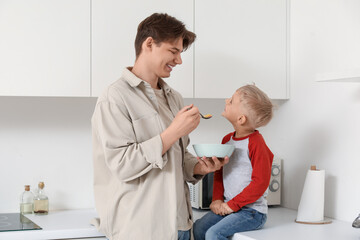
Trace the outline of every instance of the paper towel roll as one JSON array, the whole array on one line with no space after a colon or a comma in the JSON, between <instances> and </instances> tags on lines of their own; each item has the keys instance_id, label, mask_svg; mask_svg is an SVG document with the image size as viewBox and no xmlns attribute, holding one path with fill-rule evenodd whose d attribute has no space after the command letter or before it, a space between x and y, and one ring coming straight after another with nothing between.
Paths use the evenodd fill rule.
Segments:
<instances>
[{"instance_id":1,"label":"paper towel roll","mask_svg":"<svg viewBox=\"0 0 360 240\"><path fill-rule=\"evenodd\" d=\"M303 223L312 223L316 224L323 223L329 223L324 220L324 204L325 182L325 170L308 170L306 177L302 194L298 209L298 212L296 222Z\"/></svg>"}]
</instances>

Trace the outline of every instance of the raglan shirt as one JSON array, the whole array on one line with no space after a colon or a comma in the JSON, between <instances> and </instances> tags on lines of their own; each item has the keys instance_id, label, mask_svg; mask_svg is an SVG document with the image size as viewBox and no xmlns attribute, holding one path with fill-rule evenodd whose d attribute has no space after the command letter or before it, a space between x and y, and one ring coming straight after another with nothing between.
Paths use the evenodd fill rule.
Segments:
<instances>
[{"instance_id":1,"label":"raglan shirt","mask_svg":"<svg viewBox=\"0 0 360 240\"><path fill-rule=\"evenodd\" d=\"M242 138L234 138L235 132L230 133L223 138L222 144L228 144L235 145L235 149L232 155L231 155L229 163L225 165L214 173L213 194L212 201L221 200L227 203L232 210L236 212L245 206L246 207L252 208L262 213L267 214L267 204L266 197L271 175L271 168L274 155L267 146L261 134L256 130L251 134Z\"/></svg>"}]
</instances>

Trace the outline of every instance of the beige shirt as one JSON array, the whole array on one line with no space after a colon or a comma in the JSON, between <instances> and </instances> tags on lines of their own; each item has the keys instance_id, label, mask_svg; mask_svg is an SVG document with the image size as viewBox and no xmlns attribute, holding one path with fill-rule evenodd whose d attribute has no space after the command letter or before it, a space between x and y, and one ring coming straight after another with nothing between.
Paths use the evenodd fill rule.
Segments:
<instances>
[{"instance_id":1,"label":"beige shirt","mask_svg":"<svg viewBox=\"0 0 360 240\"><path fill-rule=\"evenodd\" d=\"M108 87L98 99L92 119L95 203L100 220L97 225L98 229L110 239L120 240L125 239L139 240L156 239L177 240L177 230L188 230L192 225L192 215L187 182L195 183L200 179L193 176L193 169L198 160L185 149L189 143L188 135L183 137L163 155L160 134L168 127L171 116L175 116L183 106L182 96L168 86L161 78L158 83L162 86L169 109L172 113L164 113L150 84L138 78L129 70L125 69L120 79Z\"/></svg>"},{"instance_id":2,"label":"beige shirt","mask_svg":"<svg viewBox=\"0 0 360 240\"><path fill-rule=\"evenodd\" d=\"M180 144L180 140L171 146L172 150L169 153L170 157L174 159L175 167L175 171L176 179L178 179L176 188L177 198L177 229L185 231L190 229L192 225L190 221L189 214L186 198L183 185L184 183L182 168L183 161L181 152L182 150ZM157 89L153 89L156 95L158 103L160 116L167 128L171 124L174 117L176 117L172 113L168 104L165 94L164 88L162 85L162 89L158 90Z\"/></svg>"}]
</instances>

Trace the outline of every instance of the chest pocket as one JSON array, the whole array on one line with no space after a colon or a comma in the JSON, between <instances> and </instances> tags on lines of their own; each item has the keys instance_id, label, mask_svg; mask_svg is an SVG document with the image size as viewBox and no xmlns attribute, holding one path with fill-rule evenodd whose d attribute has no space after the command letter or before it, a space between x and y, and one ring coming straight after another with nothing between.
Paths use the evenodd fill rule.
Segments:
<instances>
[{"instance_id":1,"label":"chest pocket","mask_svg":"<svg viewBox=\"0 0 360 240\"><path fill-rule=\"evenodd\" d=\"M144 116L138 119L133 121L133 124L136 140L138 143L145 141L154 137L162 132L160 117L157 113L151 113L149 114Z\"/></svg>"}]
</instances>

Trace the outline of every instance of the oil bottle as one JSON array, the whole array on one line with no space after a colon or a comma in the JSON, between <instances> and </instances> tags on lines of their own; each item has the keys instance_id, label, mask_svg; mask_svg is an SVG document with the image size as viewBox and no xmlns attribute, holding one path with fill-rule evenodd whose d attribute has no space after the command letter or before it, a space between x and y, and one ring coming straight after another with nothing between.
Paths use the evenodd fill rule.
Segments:
<instances>
[{"instance_id":1,"label":"oil bottle","mask_svg":"<svg viewBox=\"0 0 360 240\"><path fill-rule=\"evenodd\" d=\"M25 191L21 194L20 201L20 213L23 214L32 214L33 212L33 202L34 196L32 192L30 190L30 185L25 185Z\"/></svg>"},{"instance_id":2,"label":"oil bottle","mask_svg":"<svg viewBox=\"0 0 360 240\"><path fill-rule=\"evenodd\" d=\"M38 215L44 215L48 214L49 210L49 202L48 198L45 194L44 189L45 185L44 182L39 182L38 186L38 190L34 198L34 213Z\"/></svg>"}]
</instances>

